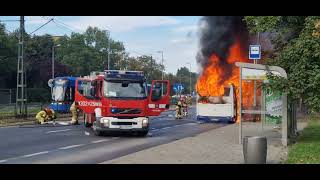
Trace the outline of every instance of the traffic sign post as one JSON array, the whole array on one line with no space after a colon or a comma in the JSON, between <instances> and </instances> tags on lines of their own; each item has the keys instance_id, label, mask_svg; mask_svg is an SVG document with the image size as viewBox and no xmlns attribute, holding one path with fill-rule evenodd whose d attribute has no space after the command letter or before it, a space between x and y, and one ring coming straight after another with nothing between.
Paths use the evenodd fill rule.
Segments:
<instances>
[{"instance_id":1,"label":"traffic sign post","mask_svg":"<svg viewBox=\"0 0 320 180\"><path fill-rule=\"evenodd\" d=\"M257 64L257 60L260 60L261 58L261 45L250 45L249 48L249 59L254 60L254 64ZM256 107L256 82L254 79L254 97L253 106Z\"/></svg>"}]
</instances>

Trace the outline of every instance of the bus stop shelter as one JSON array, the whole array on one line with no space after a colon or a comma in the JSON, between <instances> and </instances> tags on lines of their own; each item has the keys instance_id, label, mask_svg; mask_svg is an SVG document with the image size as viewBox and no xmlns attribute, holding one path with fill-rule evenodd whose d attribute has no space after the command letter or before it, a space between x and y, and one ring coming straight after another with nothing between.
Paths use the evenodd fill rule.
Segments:
<instances>
[{"instance_id":1,"label":"bus stop shelter","mask_svg":"<svg viewBox=\"0 0 320 180\"><path fill-rule=\"evenodd\" d=\"M265 106L261 105L260 109L256 109L246 110L243 107L243 81L248 80L258 81L259 80L264 83L268 83L267 76L268 73L271 73L275 75L280 76L284 78L288 78L287 77L286 71L280 67L276 66L270 66L259 64L246 63L236 62L236 66L240 68L239 85L239 117L238 115L239 121L239 143L242 144L243 136L243 115L247 114L256 115L261 115L261 126L263 132L263 127L264 119L265 115L269 113ZM282 100L281 110L280 115L281 113L281 143L283 146L287 146L289 137L291 137L290 133L296 134L296 120L295 116L291 116L291 113L294 111L292 107L289 113L289 119L288 116L288 108L287 95L284 91L279 94L281 95L280 104ZM255 97L257 92L251 92ZM256 88L253 90L256 91Z\"/></svg>"}]
</instances>

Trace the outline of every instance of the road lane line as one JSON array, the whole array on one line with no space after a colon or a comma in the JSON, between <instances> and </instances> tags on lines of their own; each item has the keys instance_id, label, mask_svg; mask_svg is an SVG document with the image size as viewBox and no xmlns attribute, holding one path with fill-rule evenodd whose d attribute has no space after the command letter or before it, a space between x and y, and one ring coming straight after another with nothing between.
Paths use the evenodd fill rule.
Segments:
<instances>
[{"instance_id":1,"label":"road lane line","mask_svg":"<svg viewBox=\"0 0 320 180\"><path fill-rule=\"evenodd\" d=\"M103 142L110 141L110 139L104 139L106 140L101 140L91 141L91 143L96 144L94 143L99 143Z\"/></svg>"},{"instance_id":2,"label":"road lane line","mask_svg":"<svg viewBox=\"0 0 320 180\"><path fill-rule=\"evenodd\" d=\"M180 125L182 124L178 125L175 125L171 127L176 127L183 126L185 124Z\"/></svg>"},{"instance_id":3,"label":"road lane line","mask_svg":"<svg viewBox=\"0 0 320 180\"><path fill-rule=\"evenodd\" d=\"M63 129L63 130L49 131L45 133L47 134L59 132L63 132L72 130L70 129Z\"/></svg>"},{"instance_id":4,"label":"road lane line","mask_svg":"<svg viewBox=\"0 0 320 180\"><path fill-rule=\"evenodd\" d=\"M49 151L42 151L44 152L33 153L33 154L24 155L21 157L30 157L40 155L49 153Z\"/></svg>"},{"instance_id":5,"label":"road lane line","mask_svg":"<svg viewBox=\"0 0 320 180\"><path fill-rule=\"evenodd\" d=\"M189 123L185 124L190 126L191 125L198 125L198 123Z\"/></svg>"},{"instance_id":6,"label":"road lane line","mask_svg":"<svg viewBox=\"0 0 320 180\"><path fill-rule=\"evenodd\" d=\"M0 160L0 163L3 163L9 161L7 160Z\"/></svg>"},{"instance_id":7,"label":"road lane line","mask_svg":"<svg viewBox=\"0 0 320 180\"><path fill-rule=\"evenodd\" d=\"M110 139L105 139L93 141L90 142L92 143L84 144L80 144L67 146L51 150L52 151L44 151L36 153L14 157L13 157L6 159L0 160L0 163L4 163L8 161L20 159L26 158L39 155L55 152L57 152L59 150L65 150L74 148L82 146L86 146L92 144L104 142L110 141L116 139L120 139L120 137L114 137Z\"/></svg>"},{"instance_id":8,"label":"road lane line","mask_svg":"<svg viewBox=\"0 0 320 180\"><path fill-rule=\"evenodd\" d=\"M87 144L79 144L77 145L72 145L64 147L58 148L59 149L64 150L78 147L86 145Z\"/></svg>"}]
</instances>

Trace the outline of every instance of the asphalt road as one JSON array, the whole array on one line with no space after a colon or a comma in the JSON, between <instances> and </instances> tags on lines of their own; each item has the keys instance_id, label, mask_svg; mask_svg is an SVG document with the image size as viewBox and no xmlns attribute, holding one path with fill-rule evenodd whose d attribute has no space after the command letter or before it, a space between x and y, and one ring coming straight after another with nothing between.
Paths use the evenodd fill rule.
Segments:
<instances>
[{"instance_id":1,"label":"asphalt road","mask_svg":"<svg viewBox=\"0 0 320 180\"><path fill-rule=\"evenodd\" d=\"M136 152L148 148L177 140L182 138L194 136L200 133L223 126L222 124L200 124L195 121L195 108L191 108L191 113L188 118L180 120L175 120L174 115L174 111L163 112L160 117L151 117L150 132L147 137L137 137L126 135L107 136L99 137L95 136L90 128L85 128L83 124L75 126L64 125L48 126L42 127L39 125L35 127L33 126L10 127L0 128L0 164L52 164L96 164Z\"/></svg>"}]
</instances>

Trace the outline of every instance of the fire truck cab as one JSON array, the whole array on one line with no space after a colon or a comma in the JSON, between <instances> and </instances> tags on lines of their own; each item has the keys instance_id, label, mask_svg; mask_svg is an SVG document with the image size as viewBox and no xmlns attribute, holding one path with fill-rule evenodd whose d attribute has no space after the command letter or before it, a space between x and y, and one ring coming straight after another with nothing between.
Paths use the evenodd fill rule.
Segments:
<instances>
[{"instance_id":1,"label":"fire truck cab","mask_svg":"<svg viewBox=\"0 0 320 180\"><path fill-rule=\"evenodd\" d=\"M169 81L165 80L153 80L151 86L150 91L148 91L146 79L142 71L130 71L108 70L103 72L94 72L89 76L82 78L78 78L76 82L76 92L75 99L78 106L84 113L84 122L86 127L92 127L94 132L98 136L105 132L110 132L114 131L119 132L134 132L139 135L144 136L149 132L149 116L158 116L162 112L169 109L170 96Z\"/></svg>"}]
</instances>

